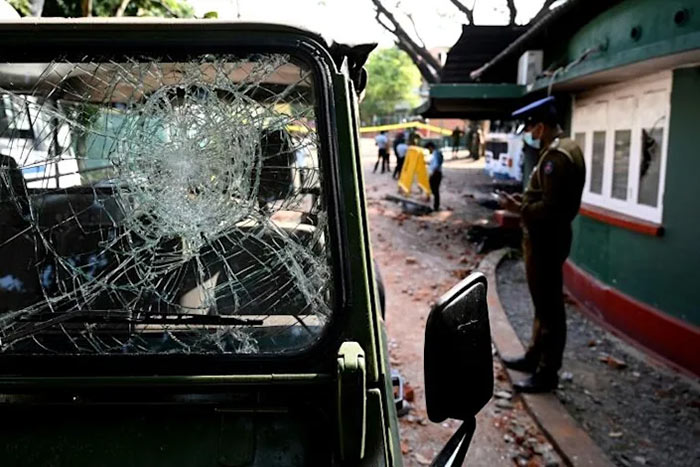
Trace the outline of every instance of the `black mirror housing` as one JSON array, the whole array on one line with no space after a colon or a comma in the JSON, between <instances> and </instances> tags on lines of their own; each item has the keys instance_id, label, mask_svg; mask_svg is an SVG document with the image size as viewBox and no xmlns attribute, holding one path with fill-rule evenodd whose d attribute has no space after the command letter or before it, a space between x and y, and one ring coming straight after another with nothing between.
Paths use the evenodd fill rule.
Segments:
<instances>
[{"instance_id":1,"label":"black mirror housing","mask_svg":"<svg viewBox=\"0 0 700 467\"><path fill-rule=\"evenodd\" d=\"M426 404L429 419L434 422L441 422L447 418L466 420L472 419L490 399L493 393L493 369L491 339L487 302L487 281L482 273L474 273L463 280L440 298L431 311L426 324L424 351L424 371Z\"/></svg>"}]
</instances>

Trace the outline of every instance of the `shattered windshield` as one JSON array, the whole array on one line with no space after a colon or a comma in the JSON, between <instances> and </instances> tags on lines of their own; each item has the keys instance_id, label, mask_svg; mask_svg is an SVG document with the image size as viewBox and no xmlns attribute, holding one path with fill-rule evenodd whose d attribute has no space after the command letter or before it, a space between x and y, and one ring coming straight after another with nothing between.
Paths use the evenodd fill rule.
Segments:
<instances>
[{"instance_id":1,"label":"shattered windshield","mask_svg":"<svg viewBox=\"0 0 700 467\"><path fill-rule=\"evenodd\" d=\"M326 212L322 188L321 158L315 123L314 76L309 66L283 54L256 54L246 56L202 55L181 62L165 58L100 59L77 63L59 59L50 63L0 63L0 353L24 354L47 353L259 353L298 350L317 340L329 318L332 293Z\"/></svg>"}]
</instances>

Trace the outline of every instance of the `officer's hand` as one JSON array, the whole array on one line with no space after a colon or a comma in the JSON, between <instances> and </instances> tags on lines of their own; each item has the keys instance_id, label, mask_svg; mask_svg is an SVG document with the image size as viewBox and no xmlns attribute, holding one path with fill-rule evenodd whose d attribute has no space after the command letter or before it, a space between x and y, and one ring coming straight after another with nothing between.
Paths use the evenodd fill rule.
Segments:
<instances>
[{"instance_id":1,"label":"officer's hand","mask_svg":"<svg viewBox=\"0 0 700 467\"><path fill-rule=\"evenodd\" d=\"M508 211L515 213L520 213L521 207L521 202L514 197L506 193L501 193L501 198L500 196L499 202L502 208Z\"/></svg>"}]
</instances>

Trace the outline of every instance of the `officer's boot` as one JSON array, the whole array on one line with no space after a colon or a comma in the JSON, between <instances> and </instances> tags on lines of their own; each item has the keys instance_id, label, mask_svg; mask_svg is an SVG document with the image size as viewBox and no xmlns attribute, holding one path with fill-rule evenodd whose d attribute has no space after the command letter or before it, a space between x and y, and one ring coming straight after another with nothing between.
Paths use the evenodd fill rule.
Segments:
<instances>
[{"instance_id":1,"label":"officer's boot","mask_svg":"<svg viewBox=\"0 0 700 467\"><path fill-rule=\"evenodd\" d=\"M538 393L551 391L557 388L558 384L558 376L556 372L538 370L531 376L521 381L515 382L513 385L516 391L524 393Z\"/></svg>"},{"instance_id":2,"label":"officer's boot","mask_svg":"<svg viewBox=\"0 0 700 467\"><path fill-rule=\"evenodd\" d=\"M526 353L526 355L519 357L502 357L503 364L508 368L518 371L530 373L534 373L537 368L538 364L536 359L529 357Z\"/></svg>"}]
</instances>

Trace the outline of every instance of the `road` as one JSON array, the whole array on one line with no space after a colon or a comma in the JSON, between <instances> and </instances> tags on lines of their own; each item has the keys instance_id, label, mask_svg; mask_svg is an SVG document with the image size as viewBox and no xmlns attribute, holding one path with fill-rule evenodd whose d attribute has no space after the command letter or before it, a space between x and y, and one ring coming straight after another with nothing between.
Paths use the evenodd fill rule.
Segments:
<instances>
[{"instance_id":1,"label":"road","mask_svg":"<svg viewBox=\"0 0 700 467\"><path fill-rule=\"evenodd\" d=\"M384 199L385 195L397 193L396 183L389 174L371 173L376 158L373 145L364 141L363 158L373 252L381 270L386 290L387 302L386 317L391 365L400 371L415 392L411 411L400 419L401 445L406 467L428 465L459 425L458 421L450 420L440 424L430 423L426 414L423 387L423 349L424 329L431 303L477 267L480 257L466 239L466 230L469 225L491 216L492 212L473 201L473 193L488 186L489 180L483 173L483 162L460 160L445 162L442 190L442 211L422 216L412 216L402 213L399 205ZM502 397L493 399L477 416L477 429L464 464L469 466L556 465L559 460L516 397L509 398L512 390L496 357L494 362L495 390ZM547 451L544 455L535 454L536 450Z\"/></svg>"}]
</instances>

